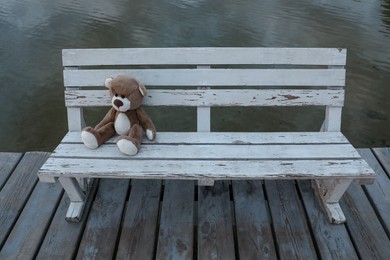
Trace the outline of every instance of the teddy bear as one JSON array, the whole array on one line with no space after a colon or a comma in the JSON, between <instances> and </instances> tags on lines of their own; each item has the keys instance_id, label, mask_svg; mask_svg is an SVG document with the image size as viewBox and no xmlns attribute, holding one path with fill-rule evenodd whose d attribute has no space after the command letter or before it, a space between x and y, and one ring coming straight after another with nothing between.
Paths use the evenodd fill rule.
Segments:
<instances>
[{"instance_id":1,"label":"teddy bear","mask_svg":"<svg viewBox=\"0 0 390 260\"><path fill-rule=\"evenodd\" d=\"M81 133L81 137L84 144L91 149L96 149L103 143L116 134L120 135L116 142L117 146L121 152L127 155L136 155L140 149L141 142L144 132L149 140L154 140L156 137L156 130L152 121L146 112L141 106L143 99L147 93L145 86L132 77L124 75L120 75L113 78L107 78L104 83L108 89L112 107L105 116L100 123L95 126L95 128L89 127L85 127Z\"/></svg>"}]
</instances>

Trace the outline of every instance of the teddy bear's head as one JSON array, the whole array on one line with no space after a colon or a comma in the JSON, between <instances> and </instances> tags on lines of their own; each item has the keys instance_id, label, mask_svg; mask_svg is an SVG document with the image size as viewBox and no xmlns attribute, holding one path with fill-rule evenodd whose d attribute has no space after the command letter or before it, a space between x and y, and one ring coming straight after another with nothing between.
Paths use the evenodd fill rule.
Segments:
<instances>
[{"instance_id":1,"label":"teddy bear's head","mask_svg":"<svg viewBox=\"0 0 390 260\"><path fill-rule=\"evenodd\" d=\"M105 81L105 85L109 90L109 94L111 98L111 102L114 109L121 112L125 112L129 110L133 110L139 108L141 105L143 98L146 94L146 89L144 85L140 83L132 77L123 75L120 75L114 78L107 78Z\"/></svg>"}]
</instances>

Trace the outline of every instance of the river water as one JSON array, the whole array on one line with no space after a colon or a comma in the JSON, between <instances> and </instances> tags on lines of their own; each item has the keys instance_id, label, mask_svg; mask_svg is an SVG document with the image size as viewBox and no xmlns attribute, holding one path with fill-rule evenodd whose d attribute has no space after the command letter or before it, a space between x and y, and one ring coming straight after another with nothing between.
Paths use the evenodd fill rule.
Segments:
<instances>
[{"instance_id":1,"label":"river water","mask_svg":"<svg viewBox=\"0 0 390 260\"><path fill-rule=\"evenodd\" d=\"M204 46L293 47L339 47L348 48L346 102L343 112L342 131L356 147L390 146L390 0L341 1L319 0L248 0L244 1L228 0L158 0L141 1L71 0L66 1L58 0L0 0L0 110L0 151L53 150L67 130L66 111L64 107L62 81L61 48L87 48ZM301 109L282 108L277 109L229 109L223 112L216 109L211 112L215 119L211 129L218 131L230 130L243 131L285 131L318 130L322 120L322 111L311 113L310 117ZM149 111L159 131L169 131L176 127L184 131L195 131L194 111L190 109L156 110ZM91 110L87 125L95 124L103 112Z\"/></svg>"}]
</instances>

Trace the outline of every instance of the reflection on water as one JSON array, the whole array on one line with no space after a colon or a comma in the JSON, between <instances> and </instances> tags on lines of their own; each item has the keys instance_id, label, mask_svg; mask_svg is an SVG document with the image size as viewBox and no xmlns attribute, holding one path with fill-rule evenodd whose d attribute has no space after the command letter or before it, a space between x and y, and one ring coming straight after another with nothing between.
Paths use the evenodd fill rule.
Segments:
<instances>
[{"instance_id":1,"label":"reflection on water","mask_svg":"<svg viewBox=\"0 0 390 260\"><path fill-rule=\"evenodd\" d=\"M382 6L381 11L381 17L384 27L383 33L384 32L385 34L387 30L387 34L390 30L390 0L384 0L381 6Z\"/></svg>"},{"instance_id":2,"label":"reflection on water","mask_svg":"<svg viewBox=\"0 0 390 260\"><path fill-rule=\"evenodd\" d=\"M1 35L0 50L0 78L2 83L0 89L0 125L0 151L52 150L66 131L66 112L64 106L62 84L61 48L134 47L210 46L309 47L348 47L347 76L347 94L343 117L343 131L356 146L390 146L389 116L390 108L389 96L390 68L390 0L354 1L304 0L298 1L276 0L254 1L213 0L124 1L87 0L81 1L39 0L35 1L9 0L0 0L0 31ZM230 130L262 130L267 131L316 130L321 123L323 110L315 110L309 115L301 109L232 109L226 110L214 109L212 128L217 131ZM159 130L172 130L176 127L184 131L195 130L194 109L149 110ZM100 111L91 109L88 124L93 124L98 120ZM162 124L168 120L172 125Z\"/></svg>"}]
</instances>

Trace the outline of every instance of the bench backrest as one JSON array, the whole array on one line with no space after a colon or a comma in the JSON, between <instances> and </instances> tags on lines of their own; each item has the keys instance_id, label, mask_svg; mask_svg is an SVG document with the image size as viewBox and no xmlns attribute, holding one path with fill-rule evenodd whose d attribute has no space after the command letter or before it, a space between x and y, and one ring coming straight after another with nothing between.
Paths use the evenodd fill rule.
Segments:
<instances>
[{"instance_id":1,"label":"bench backrest","mask_svg":"<svg viewBox=\"0 0 390 260\"><path fill-rule=\"evenodd\" d=\"M322 131L340 131L341 119L341 111L344 101L346 50L331 48L128 48L126 49L63 49L65 98L68 111L68 123L70 131L79 131L83 125L83 107L94 106L110 106L108 92L103 86L105 78L123 74L132 75L148 87L153 86L157 88L149 90L143 106L197 106L197 131L210 131L210 107L217 106L326 106L325 119L322 127Z\"/></svg>"}]
</instances>

